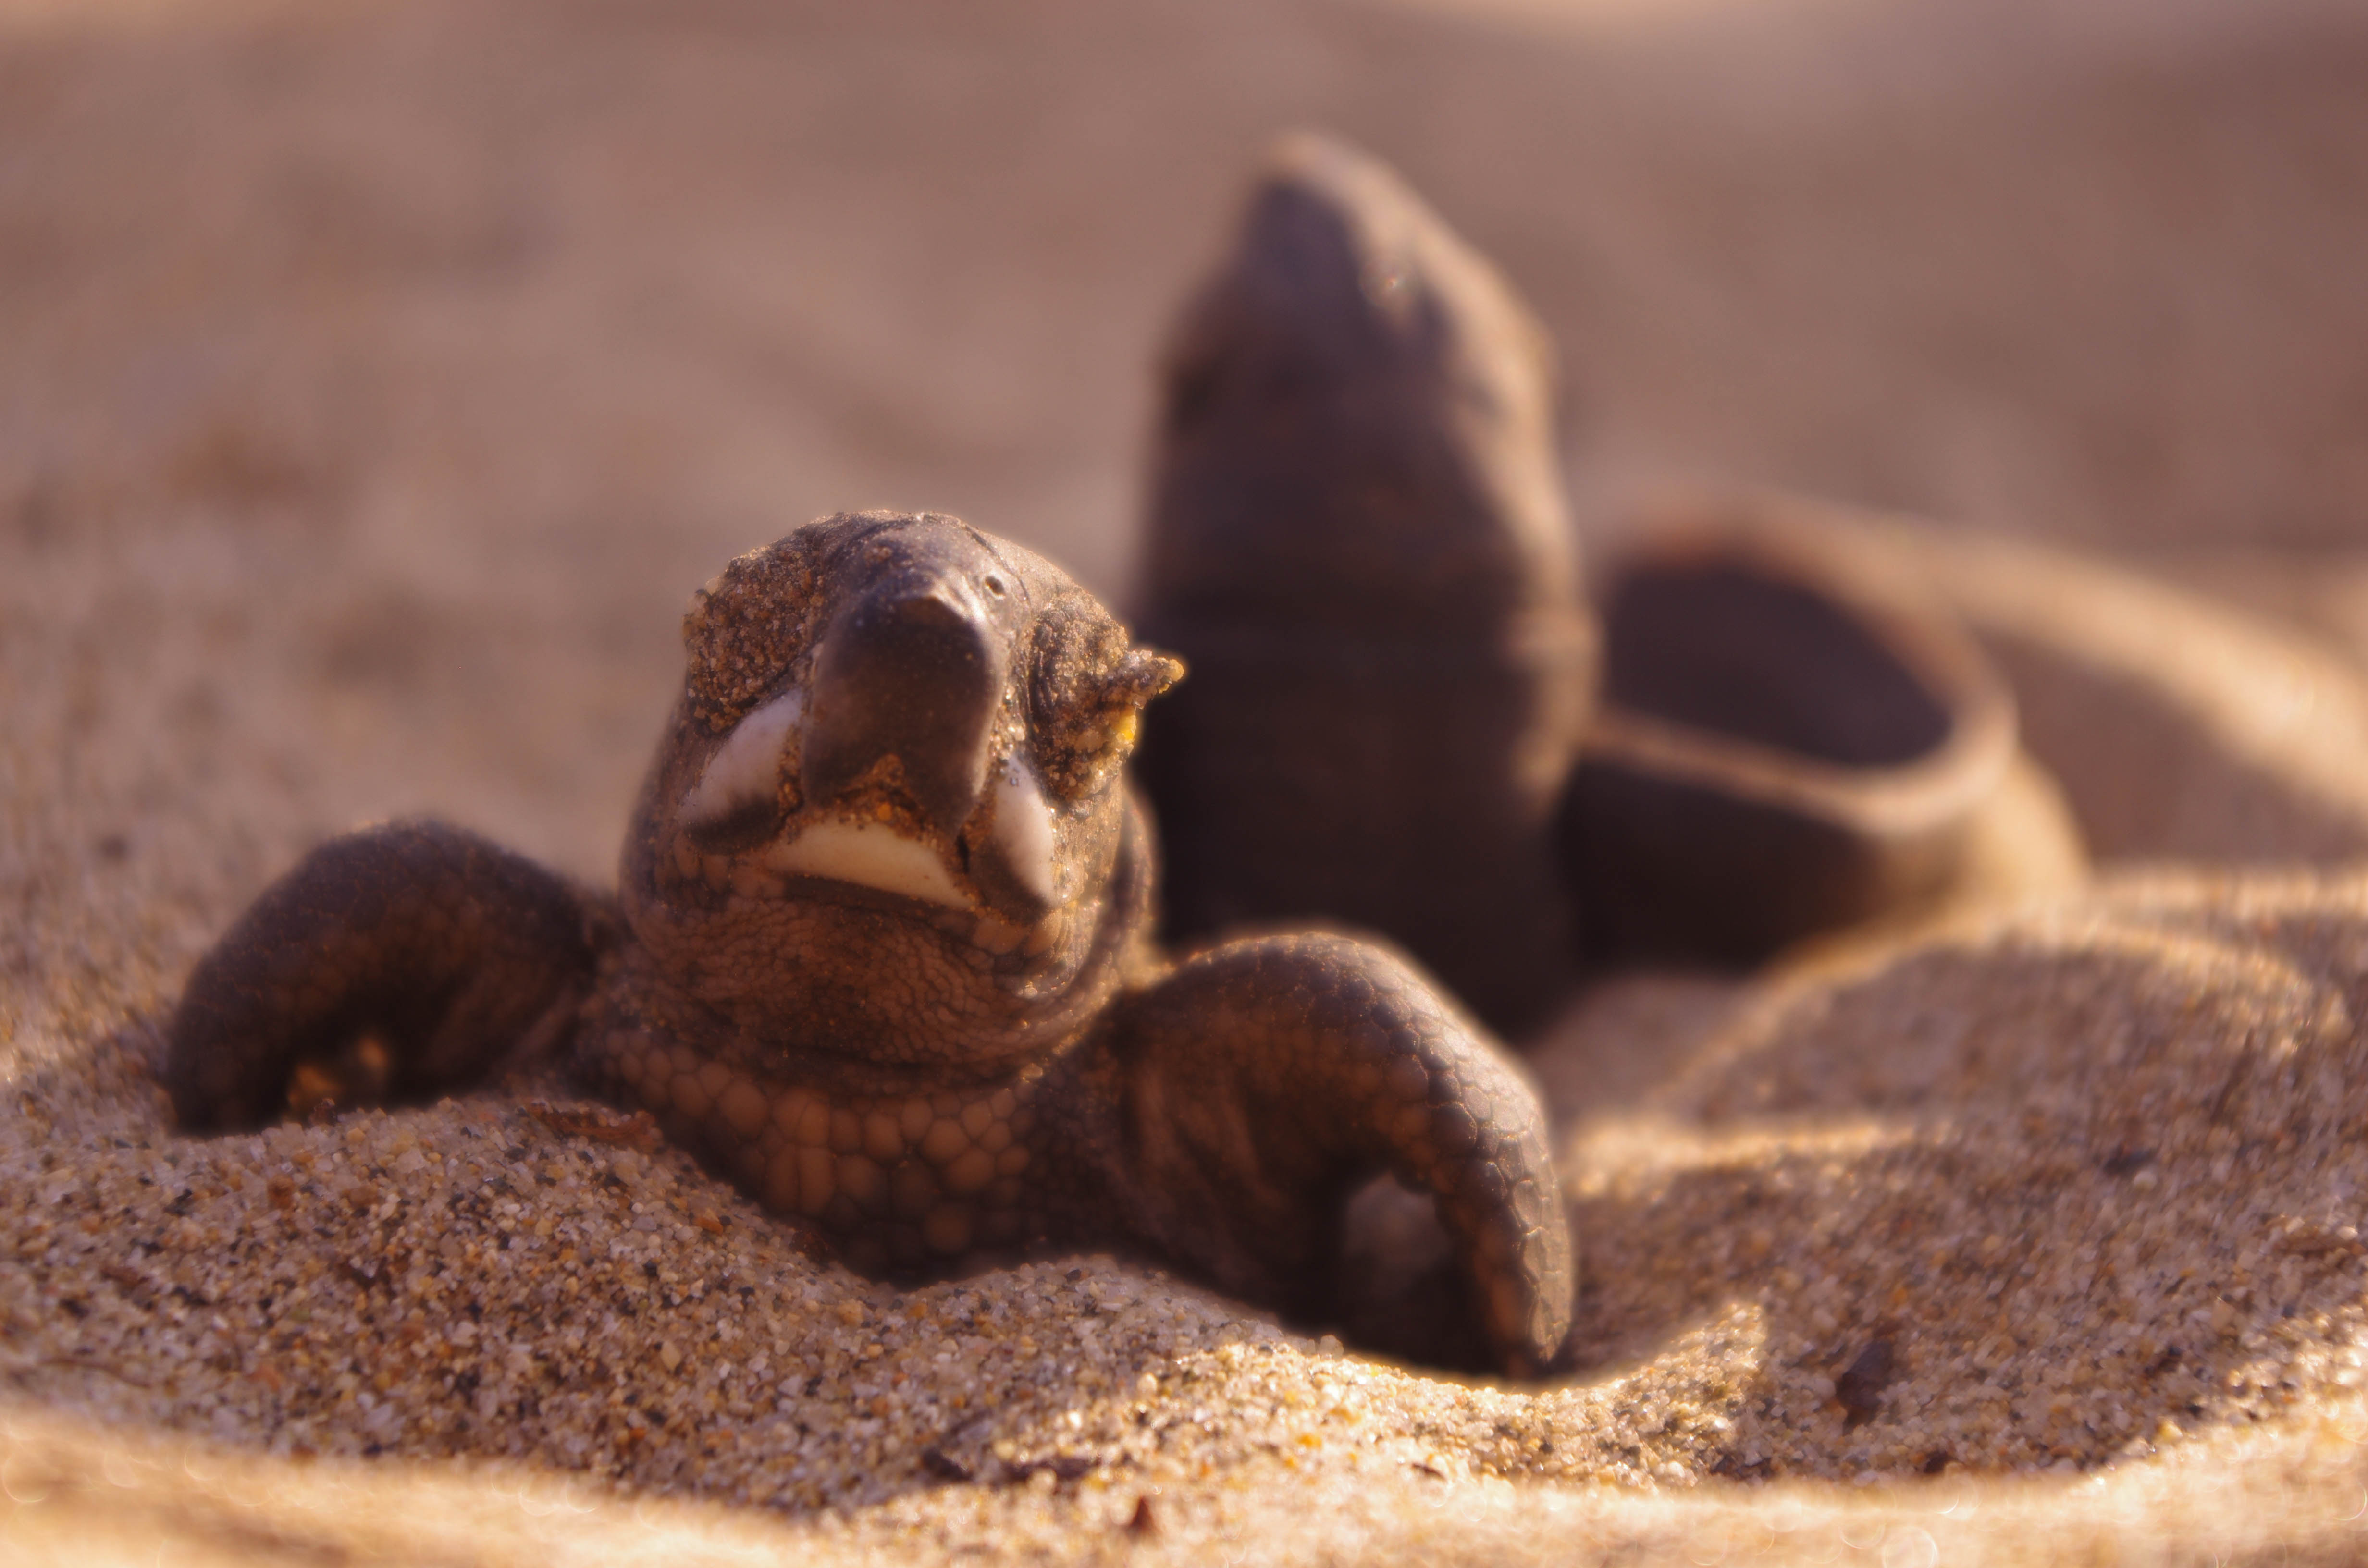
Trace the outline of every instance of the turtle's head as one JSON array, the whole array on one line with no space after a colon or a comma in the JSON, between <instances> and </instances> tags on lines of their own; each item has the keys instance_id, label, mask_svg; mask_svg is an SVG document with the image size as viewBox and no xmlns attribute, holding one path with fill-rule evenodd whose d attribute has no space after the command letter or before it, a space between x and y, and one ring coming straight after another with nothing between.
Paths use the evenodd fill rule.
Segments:
<instances>
[{"instance_id":1,"label":"turtle's head","mask_svg":"<svg viewBox=\"0 0 2368 1568\"><path fill-rule=\"evenodd\" d=\"M1142 707L1182 675L1177 660L1138 646L1094 598L1043 559L943 515L837 516L735 561L699 595L684 624L689 664L684 697L645 791L622 871L628 918L670 980L746 1027L804 1051L883 1061L1003 1060L1036 1050L1080 1007L1097 1008L1146 918L1151 867L1122 773Z\"/></svg>"},{"instance_id":2,"label":"turtle's head","mask_svg":"<svg viewBox=\"0 0 2368 1568\"><path fill-rule=\"evenodd\" d=\"M1555 458L1553 356L1548 337L1508 284L1383 163L1335 139L1300 132L1279 142L1250 198L1235 244L1187 309L1167 348L1146 571L1146 616L1160 627L1178 622L1394 639L1494 633L1510 617L1575 606L1577 576Z\"/></svg>"}]
</instances>

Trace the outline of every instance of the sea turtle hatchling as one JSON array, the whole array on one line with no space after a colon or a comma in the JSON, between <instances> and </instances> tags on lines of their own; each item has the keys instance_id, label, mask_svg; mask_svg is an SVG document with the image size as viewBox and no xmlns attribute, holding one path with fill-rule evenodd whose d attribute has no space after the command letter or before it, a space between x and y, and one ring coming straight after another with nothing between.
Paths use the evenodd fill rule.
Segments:
<instances>
[{"instance_id":1,"label":"sea turtle hatchling","mask_svg":"<svg viewBox=\"0 0 2368 1568\"><path fill-rule=\"evenodd\" d=\"M1154 945L1155 841L1124 769L1142 708L1182 676L1049 562L943 515L832 517L736 560L698 596L686 619L687 680L635 811L611 900L448 824L408 821L329 841L267 891L195 969L171 1023L165 1080L185 1131L253 1127L285 1113L298 1068L379 1040L390 1097L427 1096L553 1050L594 1092L637 1107L773 1210L814 1222L861 1268L954 1268L1050 1248L1108 1244L1156 1254L1235 1292L1306 1315L1328 1313L1348 1194L1380 1172L1434 1199L1496 1359L1514 1374L1541 1370L1567 1334L1575 1276L1541 1108L1519 1072L1421 975L1383 948L1316 931L1230 940L1174 959Z\"/></svg>"}]
</instances>

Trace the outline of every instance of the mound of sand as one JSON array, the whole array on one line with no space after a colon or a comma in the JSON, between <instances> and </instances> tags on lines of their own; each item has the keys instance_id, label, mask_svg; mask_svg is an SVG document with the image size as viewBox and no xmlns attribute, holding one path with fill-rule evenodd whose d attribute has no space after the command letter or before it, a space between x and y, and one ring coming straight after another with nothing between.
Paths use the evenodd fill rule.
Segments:
<instances>
[{"instance_id":1,"label":"mound of sand","mask_svg":"<svg viewBox=\"0 0 2368 1568\"><path fill-rule=\"evenodd\" d=\"M1562 1387L1476 1387L1364 1359L1139 1267L1084 1258L899 1292L850 1276L656 1142L647 1121L576 1101L487 1097L193 1143L169 1134L138 1030L19 1083L0 1131L0 1325L18 1408L6 1460L14 1532L68 1559L80 1530L155 1531L233 1554L257 1527L289 1554L399 1540L415 1492L472 1497L469 1527L439 1526L466 1561L526 1551L542 1527L492 1506L525 1487L548 1507L609 1515L652 1494L754 1507L772 1517L663 1513L677 1532L802 1539L801 1551L1080 1549L1148 1537L1184 1558L1252 1537L1269 1549L1424 1550L1443 1509L1478 1508L1496 1547L1736 1531L1756 1555L1820 1556L1832 1536L2041 1548L2034 1493L1998 1477L2057 1476L2057 1512L2124 1546L2192 1529L2246 1543L2339 1543L2368 1436L2368 1247L2355 1223L2368 1171L2368 880L2145 878L1741 986L1636 979L1598 994L1544 1049L1540 1069L1558 1098L1586 1105L1566 1144L1568 1190L1586 1255L1578 1342L1595 1369ZM2149 1516L2194 1474L2273 1494L2274 1517ZM1889 1485L1873 1509L1794 1483L1792 1478ZM1627 1093L1588 1095L1609 1060L1627 1056ZM636 1554L595 1531L570 1549L598 1562ZM290 1471L247 1456L379 1461ZM1635 1496L1684 1492L1696 1502L1638 1513Z\"/></svg>"}]
</instances>

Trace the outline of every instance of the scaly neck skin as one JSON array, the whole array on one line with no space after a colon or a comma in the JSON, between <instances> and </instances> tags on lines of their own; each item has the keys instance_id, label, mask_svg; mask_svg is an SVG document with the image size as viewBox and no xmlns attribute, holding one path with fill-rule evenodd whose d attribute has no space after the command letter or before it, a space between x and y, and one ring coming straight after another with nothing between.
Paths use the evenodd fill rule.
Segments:
<instances>
[{"instance_id":1,"label":"scaly neck skin","mask_svg":"<svg viewBox=\"0 0 2368 1568\"><path fill-rule=\"evenodd\" d=\"M1111 801L1114 852L1097 896L1077 901L1046 951L994 953L976 945L951 911L940 921L854 893L848 901L719 891L701 883L699 901L666 891L670 877L645 826L632 835L623 869L623 914L632 936L610 960L613 973L605 986L631 1013L609 1026L641 1029L764 1079L855 1095L934 1092L951 1085L998 1082L1082 1040L1120 989L1153 972L1155 856L1144 812L1129 790Z\"/></svg>"},{"instance_id":2,"label":"scaly neck skin","mask_svg":"<svg viewBox=\"0 0 2368 1568\"><path fill-rule=\"evenodd\" d=\"M666 958L699 941L700 922L642 892L631 939L611 950L577 1044L577 1064L594 1090L651 1111L671 1137L725 1171L774 1212L807 1218L838 1237L849 1262L861 1268L940 1267L977 1252L1019 1250L1069 1224L1070 1131L1061 1127L1084 1050L1120 990L1156 976L1161 962L1151 942L1154 861L1145 818L1129 795L1113 873L1093 913L1087 954L1066 990L1018 1008L1019 1025L991 1039L973 1033L968 1055L895 1060L829 1049L811 1026L775 1032L752 1030L689 994L666 970ZM941 1004L891 979L874 990L914 998L886 1014L925 1028ZM906 939L919 951L944 937L907 921ZM800 992L792 978L772 1002L777 1011ZM981 973L963 960L971 998L980 994ZM987 970L984 985L1006 995Z\"/></svg>"},{"instance_id":3,"label":"scaly neck skin","mask_svg":"<svg viewBox=\"0 0 2368 1568\"><path fill-rule=\"evenodd\" d=\"M1042 1195L1052 1171L1039 1144L1059 1115L1043 1102L1061 1094L1064 1067L1077 1041L981 1081L931 1086L910 1068L869 1076L845 1059L771 1051L759 1062L701 1048L697 1032L665 1016L669 1000L629 970L611 972L579 1045L578 1065L594 1091L652 1112L671 1141L699 1153L776 1214L810 1220L836 1235L857 1267L942 1266L978 1249L1022 1247L1055 1221Z\"/></svg>"}]
</instances>

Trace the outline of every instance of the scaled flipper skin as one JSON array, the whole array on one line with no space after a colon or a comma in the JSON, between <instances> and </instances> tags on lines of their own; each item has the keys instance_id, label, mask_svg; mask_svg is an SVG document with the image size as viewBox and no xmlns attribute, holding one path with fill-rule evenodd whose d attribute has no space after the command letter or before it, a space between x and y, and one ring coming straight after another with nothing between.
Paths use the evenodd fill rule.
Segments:
<instances>
[{"instance_id":1,"label":"scaled flipper skin","mask_svg":"<svg viewBox=\"0 0 2368 1568\"><path fill-rule=\"evenodd\" d=\"M1508 285L1384 166L1339 142L1302 135L1281 144L1252 198L1235 248L1181 316L1167 357L1139 610L1145 635L1180 653L1195 673L1146 735L1141 769L1167 847L1168 931L1190 938L1241 924L1319 916L1380 930L1405 945L1496 1028L1516 1034L1538 1024L1572 983L1576 937L1553 853L1553 814L1591 710L1596 648L1554 450L1554 372L1548 338Z\"/></svg>"},{"instance_id":2,"label":"scaled flipper skin","mask_svg":"<svg viewBox=\"0 0 2368 1568\"><path fill-rule=\"evenodd\" d=\"M1527 1374L1549 1364L1569 1325L1573 1265L1537 1100L1513 1066L1408 966L1372 945L1319 935L1230 943L1173 963L1154 943L1156 846L1125 772L1142 709L1182 675L1047 561L942 515L848 514L736 560L698 597L685 624L687 679L627 834L615 908L579 903L556 879L446 828L404 827L332 843L271 892L200 966L176 1022L170 1075L186 1126L248 1125L283 1104L291 1063L362 1027L395 1035L401 1089L432 1093L564 1017L574 1067L590 1089L638 1108L774 1211L819 1225L860 1268L933 1271L1088 1244L1136 1248L1289 1311L1328 1312L1344 1204L1356 1185L1386 1171L1434 1200L1463 1256L1464 1290L1497 1367Z\"/></svg>"},{"instance_id":3,"label":"scaled flipper skin","mask_svg":"<svg viewBox=\"0 0 2368 1568\"><path fill-rule=\"evenodd\" d=\"M1516 1350L1506 1369L1533 1376L1569 1331L1573 1261L1543 1119L1525 1082L1420 976L1389 952L1339 936L1314 934L1241 940L1194 956L1159 983L1122 999L1111 1020L1106 1064L1121 1121L1105 1161L1113 1179L1126 1183L1133 1229L1162 1252L1198 1259L1202 1272L1239 1293L1286 1303L1310 1318L1338 1318L1342 1205L1349 1187L1382 1169L1416 1192L1430 1193L1463 1267L1486 1342Z\"/></svg>"},{"instance_id":4,"label":"scaled flipper skin","mask_svg":"<svg viewBox=\"0 0 2368 1568\"><path fill-rule=\"evenodd\" d=\"M286 1112L290 1079L301 1062L326 1062L360 1036L373 1036L385 1050L389 1097L416 1099L478 1083L522 1046L562 1039L592 980L596 905L552 872L477 836L432 820L381 824L328 841L270 887L194 969L170 1025L165 1079L182 1130L205 1131L259 1127Z\"/></svg>"}]
</instances>

